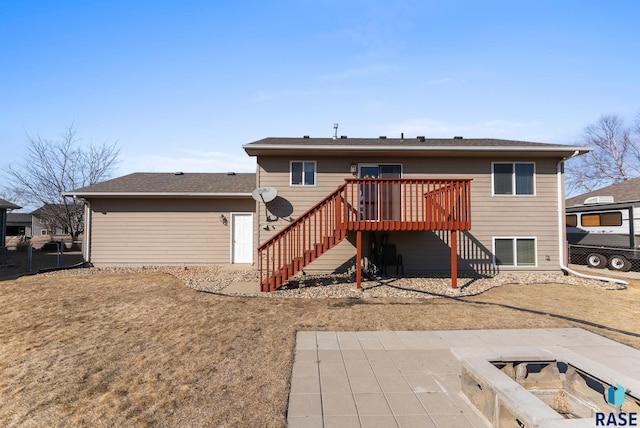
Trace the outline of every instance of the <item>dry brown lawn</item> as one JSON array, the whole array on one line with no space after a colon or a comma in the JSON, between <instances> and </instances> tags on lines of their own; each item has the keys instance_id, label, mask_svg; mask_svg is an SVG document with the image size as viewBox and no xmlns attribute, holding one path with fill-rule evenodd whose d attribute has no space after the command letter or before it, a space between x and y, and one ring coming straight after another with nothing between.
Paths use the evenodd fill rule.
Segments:
<instances>
[{"instance_id":1,"label":"dry brown lawn","mask_svg":"<svg viewBox=\"0 0 640 428\"><path fill-rule=\"evenodd\" d=\"M516 328L582 327L640 349L640 338L548 315L520 311L503 305L532 309L585 320L640 334L640 282L636 281L625 291L607 291L560 285L533 285L503 286L464 301L445 299L336 299L310 300L225 297L193 291L168 274L35 276L0 282L0 426L182 426L285 427L288 392L297 330L412 330Z\"/></svg>"}]
</instances>

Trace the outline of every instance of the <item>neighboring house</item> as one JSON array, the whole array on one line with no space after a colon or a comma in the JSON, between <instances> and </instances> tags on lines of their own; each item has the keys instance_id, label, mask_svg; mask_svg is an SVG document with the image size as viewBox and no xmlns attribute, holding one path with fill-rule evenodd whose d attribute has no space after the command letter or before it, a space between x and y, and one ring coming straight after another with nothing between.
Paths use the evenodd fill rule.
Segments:
<instances>
[{"instance_id":1,"label":"neighboring house","mask_svg":"<svg viewBox=\"0 0 640 428\"><path fill-rule=\"evenodd\" d=\"M585 200L591 199L592 203L597 203L598 199L603 202L619 202L640 201L640 177L618 183L593 191L576 196L567 199L565 204L567 208L578 205L583 205Z\"/></svg>"},{"instance_id":2,"label":"neighboring house","mask_svg":"<svg viewBox=\"0 0 640 428\"><path fill-rule=\"evenodd\" d=\"M51 209L52 205L45 205L30 213L7 213L7 225L6 232L7 236L25 236L29 237L52 236L68 235L68 231L66 228L56 227L52 225L49 212Z\"/></svg>"},{"instance_id":3,"label":"neighboring house","mask_svg":"<svg viewBox=\"0 0 640 428\"><path fill-rule=\"evenodd\" d=\"M306 138L268 138L244 145L246 153L257 158L257 174L133 174L67 193L86 201L85 259L95 264L252 263L261 271L261 288L266 291L279 287L297 272L337 272L355 269L358 283L361 279L359 266L378 269L399 264L404 272L451 275L453 287L459 274L490 275L500 271L559 271L564 264L564 193L563 160L590 150L583 147L491 139L454 139ZM252 189L263 189L276 198L256 203L251 197Z\"/></svg>"},{"instance_id":4,"label":"neighboring house","mask_svg":"<svg viewBox=\"0 0 640 428\"><path fill-rule=\"evenodd\" d=\"M56 236L70 234L69 229L67 224L68 220L68 212L79 217L73 223L82 225L83 220L82 217L83 208L81 204L74 205L54 204L46 204L32 212L33 218L32 228L33 236L47 236L51 235Z\"/></svg>"},{"instance_id":5,"label":"neighboring house","mask_svg":"<svg viewBox=\"0 0 640 428\"><path fill-rule=\"evenodd\" d=\"M256 202L250 197L256 181L255 174L213 173L135 173L72 191L68 195L85 201L85 214L84 259L96 265L131 264L161 264L254 263L254 217Z\"/></svg>"},{"instance_id":6,"label":"neighboring house","mask_svg":"<svg viewBox=\"0 0 640 428\"><path fill-rule=\"evenodd\" d=\"M6 236L23 236L32 237L33 223L33 215L29 213L7 213L7 217Z\"/></svg>"},{"instance_id":7,"label":"neighboring house","mask_svg":"<svg viewBox=\"0 0 640 428\"><path fill-rule=\"evenodd\" d=\"M4 247L6 244L6 226L7 218L6 220L8 210L18 209L22 207L17 205L3 199L0 199L0 247Z\"/></svg>"}]
</instances>

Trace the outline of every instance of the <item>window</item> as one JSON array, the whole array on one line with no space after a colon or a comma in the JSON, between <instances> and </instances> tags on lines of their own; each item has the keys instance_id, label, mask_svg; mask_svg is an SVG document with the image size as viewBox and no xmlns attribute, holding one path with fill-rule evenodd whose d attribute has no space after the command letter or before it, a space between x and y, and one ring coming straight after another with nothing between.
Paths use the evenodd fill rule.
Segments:
<instances>
[{"instance_id":1,"label":"window","mask_svg":"<svg viewBox=\"0 0 640 428\"><path fill-rule=\"evenodd\" d=\"M515 266L519 267L536 266L536 242L535 238L494 238L494 252L496 265L505 266Z\"/></svg>"},{"instance_id":2,"label":"window","mask_svg":"<svg viewBox=\"0 0 640 428\"><path fill-rule=\"evenodd\" d=\"M41 231L41 236L47 236L49 234L48 231L49 230L43 229Z\"/></svg>"},{"instance_id":3,"label":"window","mask_svg":"<svg viewBox=\"0 0 640 428\"><path fill-rule=\"evenodd\" d=\"M610 213L605 213L583 214L581 217L581 222L582 226L588 227L609 226L622 226L622 213L618 212L612 212Z\"/></svg>"},{"instance_id":4,"label":"window","mask_svg":"<svg viewBox=\"0 0 640 428\"><path fill-rule=\"evenodd\" d=\"M389 182L379 183L365 182L359 186L361 219L366 220L400 220L401 214L400 183ZM402 164L358 164L358 178L365 178L396 179L402 177Z\"/></svg>"},{"instance_id":5,"label":"window","mask_svg":"<svg viewBox=\"0 0 640 428\"><path fill-rule=\"evenodd\" d=\"M493 195L534 195L535 172L534 163L493 163Z\"/></svg>"},{"instance_id":6,"label":"window","mask_svg":"<svg viewBox=\"0 0 640 428\"><path fill-rule=\"evenodd\" d=\"M291 186L315 186L316 180L316 161L292 161L290 165L291 175Z\"/></svg>"},{"instance_id":7,"label":"window","mask_svg":"<svg viewBox=\"0 0 640 428\"><path fill-rule=\"evenodd\" d=\"M577 225L577 215L575 214L568 214L570 215L566 215L566 226L569 227L576 227Z\"/></svg>"}]
</instances>

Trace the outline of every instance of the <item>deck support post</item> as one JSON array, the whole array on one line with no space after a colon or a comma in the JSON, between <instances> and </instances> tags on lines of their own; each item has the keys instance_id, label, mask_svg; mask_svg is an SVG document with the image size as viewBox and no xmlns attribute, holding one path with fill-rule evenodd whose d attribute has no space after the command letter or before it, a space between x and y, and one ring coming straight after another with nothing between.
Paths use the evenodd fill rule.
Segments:
<instances>
[{"instance_id":1,"label":"deck support post","mask_svg":"<svg viewBox=\"0 0 640 428\"><path fill-rule=\"evenodd\" d=\"M451 274L452 288L457 290L457 230L451 230L451 237L450 241L451 251Z\"/></svg>"},{"instance_id":2,"label":"deck support post","mask_svg":"<svg viewBox=\"0 0 640 428\"><path fill-rule=\"evenodd\" d=\"M357 289L361 289L362 273L362 233L359 229L356 233L356 277Z\"/></svg>"}]
</instances>

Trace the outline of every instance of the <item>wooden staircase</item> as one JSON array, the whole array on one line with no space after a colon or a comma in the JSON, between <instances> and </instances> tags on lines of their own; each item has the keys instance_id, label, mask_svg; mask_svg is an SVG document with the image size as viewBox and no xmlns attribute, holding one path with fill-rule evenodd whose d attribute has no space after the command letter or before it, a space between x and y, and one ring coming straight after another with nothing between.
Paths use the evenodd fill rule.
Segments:
<instances>
[{"instance_id":1,"label":"wooden staircase","mask_svg":"<svg viewBox=\"0 0 640 428\"><path fill-rule=\"evenodd\" d=\"M469 230L471 225L470 208L470 179L369 179L345 179L345 183L308 210L287 226L258 247L258 254L261 291L274 291L294 275L342 241L350 230L358 231L431 230Z\"/></svg>"},{"instance_id":2,"label":"wooden staircase","mask_svg":"<svg viewBox=\"0 0 640 428\"><path fill-rule=\"evenodd\" d=\"M312 207L258 248L261 291L273 291L309 264L343 240L347 234L346 225L343 221L343 213L346 208L343 194L347 184L343 184L332 193Z\"/></svg>"}]
</instances>

